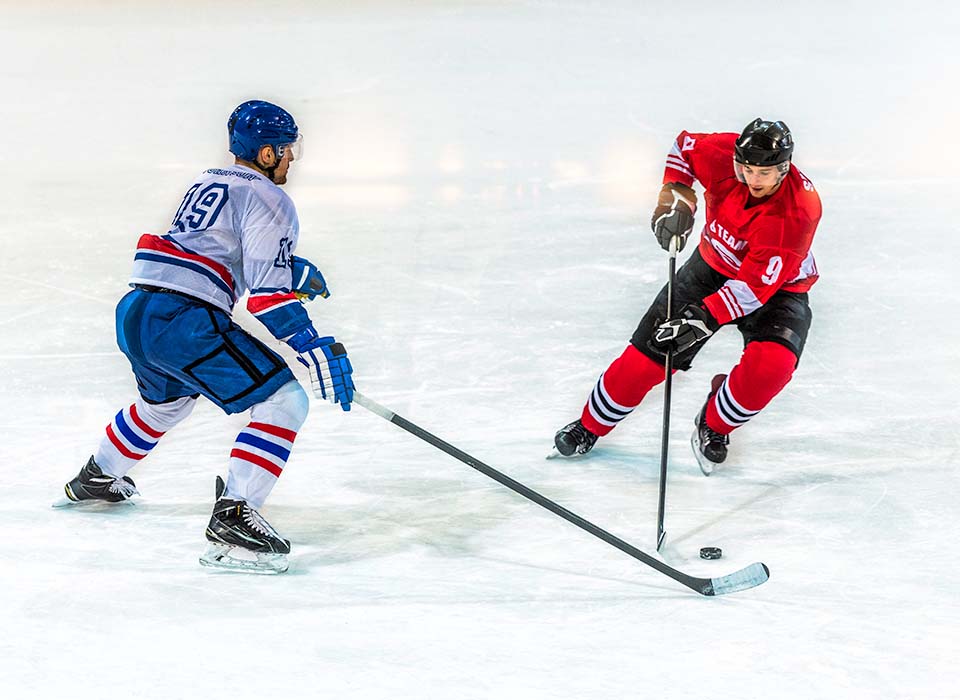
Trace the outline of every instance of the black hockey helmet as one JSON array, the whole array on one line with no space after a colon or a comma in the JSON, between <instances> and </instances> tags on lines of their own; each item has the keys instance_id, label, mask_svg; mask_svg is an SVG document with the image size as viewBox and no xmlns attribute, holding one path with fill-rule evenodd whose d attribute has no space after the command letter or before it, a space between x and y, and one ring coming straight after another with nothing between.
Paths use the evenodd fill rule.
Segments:
<instances>
[{"instance_id":1,"label":"black hockey helmet","mask_svg":"<svg viewBox=\"0 0 960 700\"><path fill-rule=\"evenodd\" d=\"M757 166L773 166L785 163L791 160L793 149L793 140L789 128L781 121L768 121L758 118L746 126L735 143L735 160L740 163Z\"/></svg>"}]
</instances>

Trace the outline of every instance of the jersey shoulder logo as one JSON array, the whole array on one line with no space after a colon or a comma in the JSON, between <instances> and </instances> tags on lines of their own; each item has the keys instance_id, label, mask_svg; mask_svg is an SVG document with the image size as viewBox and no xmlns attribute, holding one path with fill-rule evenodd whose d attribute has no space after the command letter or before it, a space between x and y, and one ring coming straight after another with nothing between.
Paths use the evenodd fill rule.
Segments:
<instances>
[{"instance_id":1,"label":"jersey shoulder logo","mask_svg":"<svg viewBox=\"0 0 960 700\"><path fill-rule=\"evenodd\" d=\"M686 151L693 150L697 140L689 136L685 136L683 145L681 150Z\"/></svg>"},{"instance_id":2,"label":"jersey shoulder logo","mask_svg":"<svg viewBox=\"0 0 960 700\"><path fill-rule=\"evenodd\" d=\"M274 261L273 266L279 268L292 267L292 241L287 237L280 238L278 253Z\"/></svg>"}]
</instances>

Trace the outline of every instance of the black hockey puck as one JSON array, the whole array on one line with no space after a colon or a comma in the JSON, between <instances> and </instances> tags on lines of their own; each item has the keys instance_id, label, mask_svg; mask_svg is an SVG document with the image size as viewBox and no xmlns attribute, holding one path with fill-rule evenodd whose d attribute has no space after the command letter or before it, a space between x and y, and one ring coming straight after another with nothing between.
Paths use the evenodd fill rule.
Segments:
<instances>
[{"instance_id":1,"label":"black hockey puck","mask_svg":"<svg viewBox=\"0 0 960 700\"><path fill-rule=\"evenodd\" d=\"M713 560L722 558L722 550L718 547L704 547L700 549L700 557L704 559Z\"/></svg>"}]
</instances>

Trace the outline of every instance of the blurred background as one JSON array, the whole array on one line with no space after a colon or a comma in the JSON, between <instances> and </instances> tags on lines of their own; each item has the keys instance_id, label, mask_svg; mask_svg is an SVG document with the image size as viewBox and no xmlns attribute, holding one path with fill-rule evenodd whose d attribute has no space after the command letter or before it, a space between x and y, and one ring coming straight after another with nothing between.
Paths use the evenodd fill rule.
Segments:
<instances>
[{"instance_id":1,"label":"blurred background","mask_svg":"<svg viewBox=\"0 0 960 700\"><path fill-rule=\"evenodd\" d=\"M957 509L960 332L951 312L959 247L953 215L956 186L960 12L951 2L833 3L478 1L0 2L0 122L7 137L0 180L0 371L0 456L8 467L0 514L9 541L0 553L0 687L7 697L190 697L228 690L232 696L468 698L555 698L765 694L774 697L956 697L957 584L950 525ZM197 566L216 475L243 420L204 404L132 473L144 497L127 510L51 512L48 505L93 450L112 414L135 399L135 385L113 336L113 307L124 293L138 234L164 231L197 173L228 162L225 121L236 104L251 98L272 100L295 114L306 144L287 186L302 219L298 252L319 264L334 295L309 307L319 331L337 336L349 349L359 387L371 397L649 552L654 549L661 404L658 390L586 460L544 462L554 431L577 416L597 376L622 349L666 275L666 258L648 230L666 155L678 131L739 131L756 116L786 121L797 142L794 160L820 191L825 213L814 246L822 276L811 295L815 324L795 380L762 416L734 435L729 466L705 480L689 454L688 433L714 373L728 371L740 354L739 334L722 332L675 385L665 562L696 575L718 576L761 559L773 570L765 586L724 599L702 599L366 412L316 404L264 513L293 544L290 574L276 579L215 575ZM705 545L723 546L725 559L705 563L696 554ZM241 308L236 320L265 340L270 336Z\"/></svg>"}]
</instances>

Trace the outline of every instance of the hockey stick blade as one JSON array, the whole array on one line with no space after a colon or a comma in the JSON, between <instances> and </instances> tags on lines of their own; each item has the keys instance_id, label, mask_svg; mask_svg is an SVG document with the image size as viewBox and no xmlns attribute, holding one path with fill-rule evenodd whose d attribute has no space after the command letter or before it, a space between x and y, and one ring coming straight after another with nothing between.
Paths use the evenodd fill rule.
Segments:
<instances>
[{"instance_id":1,"label":"hockey stick blade","mask_svg":"<svg viewBox=\"0 0 960 700\"><path fill-rule=\"evenodd\" d=\"M508 476L498 471L374 401L355 390L354 402L496 481L531 501L638 560L704 596L717 596L753 588L769 579L769 569L763 563L756 563L734 573L716 578L697 578L679 571L601 528Z\"/></svg>"},{"instance_id":2,"label":"hockey stick blade","mask_svg":"<svg viewBox=\"0 0 960 700\"><path fill-rule=\"evenodd\" d=\"M766 582L769 578L769 569L764 563L754 563L736 572L708 580L708 588L701 591L704 595L713 596L722 595L752 588Z\"/></svg>"}]
</instances>

